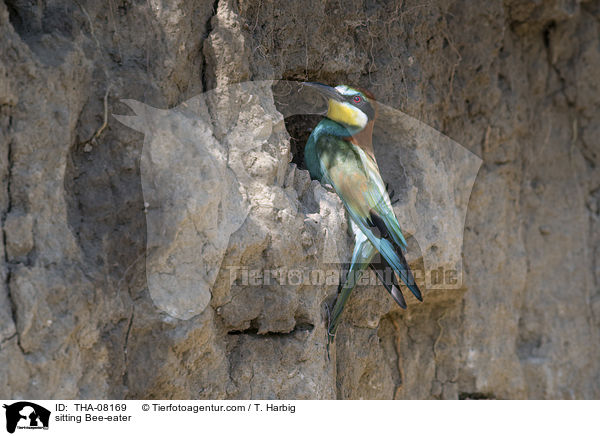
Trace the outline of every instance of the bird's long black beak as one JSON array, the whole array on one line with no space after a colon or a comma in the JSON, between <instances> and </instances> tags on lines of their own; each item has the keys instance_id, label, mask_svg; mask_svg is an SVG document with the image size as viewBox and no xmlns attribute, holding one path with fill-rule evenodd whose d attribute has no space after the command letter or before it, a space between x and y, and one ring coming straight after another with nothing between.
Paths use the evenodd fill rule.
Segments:
<instances>
[{"instance_id":1,"label":"bird's long black beak","mask_svg":"<svg viewBox=\"0 0 600 436\"><path fill-rule=\"evenodd\" d=\"M341 94L333 87L316 82L301 82L307 86L313 88L317 90L326 97L339 101L343 100Z\"/></svg>"}]
</instances>

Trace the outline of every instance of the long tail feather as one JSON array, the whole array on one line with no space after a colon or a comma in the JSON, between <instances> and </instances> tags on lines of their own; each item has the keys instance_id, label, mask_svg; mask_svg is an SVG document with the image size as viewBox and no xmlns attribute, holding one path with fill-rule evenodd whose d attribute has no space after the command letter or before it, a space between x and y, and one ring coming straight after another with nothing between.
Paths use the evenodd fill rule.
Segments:
<instances>
[{"instance_id":1,"label":"long tail feather","mask_svg":"<svg viewBox=\"0 0 600 436\"><path fill-rule=\"evenodd\" d=\"M367 265L363 263L361 264L354 264L348 273L346 280L339 293L333 310L328 329L329 342L333 342L334 337L344 308L347 301L356 284L362 275Z\"/></svg>"},{"instance_id":2,"label":"long tail feather","mask_svg":"<svg viewBox=\"0 0 600 436\"><path fill-rule=\"evenodd\" d=\"M328 327L328 345L333 341L337 327L339 323L342 312L349 297L356 284L361 277L365 269L370 263L376 252L375 248L369 241L366 236L355 224L351 223L352 229L355 236L355 245L349 270L347 274L346 279L339 292Z\"/></svg>"}]
</instances>

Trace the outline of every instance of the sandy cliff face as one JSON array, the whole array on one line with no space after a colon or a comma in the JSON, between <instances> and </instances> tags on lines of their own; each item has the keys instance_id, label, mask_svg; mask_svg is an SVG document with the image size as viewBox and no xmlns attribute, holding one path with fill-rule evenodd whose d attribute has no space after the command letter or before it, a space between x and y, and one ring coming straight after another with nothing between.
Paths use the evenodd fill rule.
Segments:
<instances>
[{"instance_id":1,"label":"sandy cliff face","mask_svg":"<svg viewBox=\"0 0 600 436\"><path fill-rule=\"evenodd\" d=\"M148 1L70 2L5 0L0 3L0 206L3 234L0 267L0 397L67 398L599 398L600 394L600 300L598 252L600 245L600 84L600 2L520 1L476 3L467 1L395 2ZM134 115L121 99L134 99L156 108L175 108L208 90L248 80L282 79L355 84L369 89L383 102L431 125L484 159L469 201L463 246L464 286L459 291L426 293L424 304L411 300L407 312L396 308L381 286L367 287L352 295L329 362L324 351L326 314L323 306L335 296L336 286L244 285L229 282L230 265L272 270L287 265L321 269L328 261L347 262L352 244L339 200L290 162L297 154L294 136L307 119L284 118L275 102L241 101L232 96L227 101L250 119L212 119L194 126L214 139L207 179L184 179L176 192L156 190L155 195L184 200L198 182L209 193L192 207L158 212L147 199L143 163L166 164L159 159L144 161L144 135L112 118L111 113ZM162 282L166 288L204 283L196 302L203 309L183 317L158 307L148 282L169 269L169 256L185 260L200 253L208 259L200 271L177 261L185 283ZM157 250L149 228L165 221L175 223L173 244ZM250 127L254 119L262 141L242 147L230 125ZM197 163L184 154L168 164L184 173ZM245 176L243 189L228 190L240 182L228 169ZM378 149L379 162L386 162L389 151ZM210 192L211 179L227 182ZM400 178L389 181L402 189Z\"/></svg>"}]
</instances>

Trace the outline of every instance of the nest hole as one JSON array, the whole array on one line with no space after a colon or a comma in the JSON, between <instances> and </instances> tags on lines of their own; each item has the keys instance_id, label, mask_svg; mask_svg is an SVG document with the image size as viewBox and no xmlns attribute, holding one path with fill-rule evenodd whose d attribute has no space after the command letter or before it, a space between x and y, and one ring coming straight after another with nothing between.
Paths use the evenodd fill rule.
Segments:
<instances>
[{"instance_id":1,"label":"nest hole","mask_svg":"<svg viewBox=\"0 0 600 436\"><path fill-rule=\"evenodd\" d=\"M306 166L304 162L304 148L309 137L313 130L323 117L319 115L293 115L284 119L285 125L287 130L290 135L290 142L292 157L292 163L296 164L298 168L307 170Z\"/></svg>"}]
</instances>

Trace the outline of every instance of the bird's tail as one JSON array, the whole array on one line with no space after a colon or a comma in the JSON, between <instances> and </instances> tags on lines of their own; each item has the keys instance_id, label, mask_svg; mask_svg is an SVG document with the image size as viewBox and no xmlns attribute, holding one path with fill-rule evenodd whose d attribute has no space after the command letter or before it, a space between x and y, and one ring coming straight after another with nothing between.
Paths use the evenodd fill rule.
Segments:
<instances>
[{"instance_id":1,"label":"bird's tail","mask_svg":"<svg viewBox=\"0 0 600 436\"><path fill-rule=\"evenodd\" d=\"M346 303L352 291L355 287L357 282L361 278L364 271L371 261L376 252L375 248L361 231L353 226L353 230L355 234L355 245L349 270L345 282L341 287L330 319L328 325L328 332L327 351L329 351L329 346L334 340L336 330L339 324L340 318Z\"/></svg>"},{"instance_id":2,"label":"bird's tail","mask_svg":"<svg viewBox=\"0 0 600 436\"><path fill-rule=\"evenodd\" d=\"M341 288L341 289L336 300L328 327L328 341L329 343L333 342L343 309L351 293L362 276L363 273L368 264L362 263L358 264L353 264L348 273L345 281Z\"/></svg>"},{"instance_id":3,"label":"bird's tail","mask_svg":"<svg viewBox=\"0 0 600 436\"><path fill-rule=\"evenodd\" d=\"M413 294L419 301L423 301L422 293L415 281L414 276L406 260L402 250L400 247L392 243L386 239L382 238L380 246L380 252L385 259L390 265Z\"/></svg>"}]
</instances>

